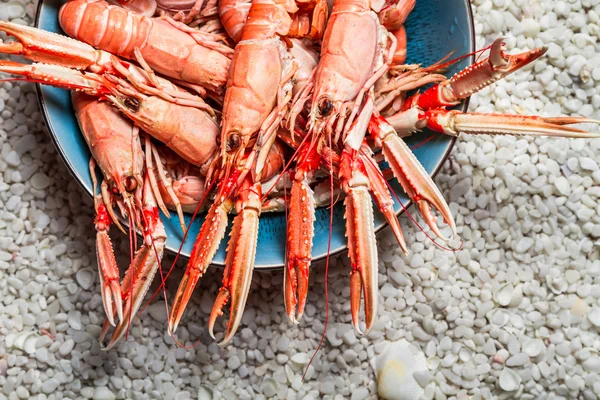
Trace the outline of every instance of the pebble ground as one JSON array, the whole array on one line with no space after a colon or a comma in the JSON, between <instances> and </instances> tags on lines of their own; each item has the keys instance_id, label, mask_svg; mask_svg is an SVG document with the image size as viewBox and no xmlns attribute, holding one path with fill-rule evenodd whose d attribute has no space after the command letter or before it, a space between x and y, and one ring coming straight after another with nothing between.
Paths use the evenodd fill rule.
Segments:
<instances>
[{"instance_id":1,"label":"pebble ground","mask_svg":"<svg viewBox=\"0 0 600 400\"><path fill-rule=\"evenodd\" d=\"M56 153L40 115L32 84L4 82L0 83L0 399L122 398L153 399L223 398L354 399L376 398L377 383L371 361L389 342L405 338L425 356L430 370L417 375L425 399L516 398L527 399L600 398L600 168L600 140L462 136L436 180L452 209L464 246L457 254L435 248L405 216L401 220L413 255L402 257L389 230L379 235L381 304L377 325L367 337L357 338L350 325L348 263L345 256L334 261L330 271L330 323L323 348L301 382L301 371L316 348L324 323L323 268L314 270L304 321L294 328L285 320L281 288L283 273L256 273L242 325L231 346L221 349L208 337L205 327L222 271L211 269L200 285L178 331L178 339L187 344L200 340L195 349L180 349L166 333L166 317L163 300L156 301L131 328L129 339L110 352L101 351L97 340L104 317L95 262L92 202L79 188ZM477 94L471 101L472 111L552 115L581 115L600 119L600 1L474 0L478 48L489 44L495 37L504 36L511 52L545 45L549 47L547 56L512 77ZM36 3L12 0L0 6L0 19L31 24ZM127 241L114 234L123 266L127 263ZM171 299L180 274L168 282Z\"/></svg>"}]
</instances>

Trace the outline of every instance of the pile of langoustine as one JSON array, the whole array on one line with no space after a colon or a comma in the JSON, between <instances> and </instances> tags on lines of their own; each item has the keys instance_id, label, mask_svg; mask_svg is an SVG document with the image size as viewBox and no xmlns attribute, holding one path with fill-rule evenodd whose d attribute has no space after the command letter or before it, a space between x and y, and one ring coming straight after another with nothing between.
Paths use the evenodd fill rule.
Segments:
<instances>
[{"instance_id":1,"label":"pile of langoustine","mask_svg":"<svg viewBox=\"0 0 600 400\"><path fill-rule=\"evenodd\" d=\"M494 42L488 56L449 79L440 73L446 63L426 67L405 65L406 35L403 25L416 0L400 0L396 3L361 0L334 0L331 9L324 0L221 0L155 1L121 0L114 6L102 0L71 0L62 6L59 16L61 27L72 38L0 21L0 29L17 40L0 43L1 53L22 55L35 62L28 65L0 60L0 71L23 76L29 80L71 89L75 112L93 157L89 164L93 176L96 163L105 176L95 200L98 262L106 319L102 340L112 325L116 326L107 348L116 345L140 307L163 257L166 235L158 211L176 210L184 230L183 211L194 211L208 197L212 202L195 244L169 315L168 330L174 332L196 285L211 262L225 234L229 213L235 213L228 247L223 281L209 320L210 335L227 302L231 302L230 316L220 344L229 343L239 325L250 287L261 211L286 209L288 214L284 296L286 311L291 323L298 323L304 310L308 288L315 208L343 196L350 261L351 309L354 328L362 333L359 315L362 302L365 314L364 331L371 329L377 313L378 261L371 197L390 225L403 251L408 251L393 206L394 202L378 162L383 158L434 234L446 241L431 210L433 206L456 235L454 220L443 196L401 138L424 128L455 137L461 133L522 134L591 138L600 136L568 125L596 121L574 117L549 118L508 115L463 113L449 109L474 93L544 55L545 48L508 56L501 39ZM112 222L124 231L115 211L116 206L132 227L140 228L144 239L122 281L108 234ZM406 93L433 83L429 89L410 95ZM324 194L314 199L319 187Z\"/></svg>"}]
</instances>

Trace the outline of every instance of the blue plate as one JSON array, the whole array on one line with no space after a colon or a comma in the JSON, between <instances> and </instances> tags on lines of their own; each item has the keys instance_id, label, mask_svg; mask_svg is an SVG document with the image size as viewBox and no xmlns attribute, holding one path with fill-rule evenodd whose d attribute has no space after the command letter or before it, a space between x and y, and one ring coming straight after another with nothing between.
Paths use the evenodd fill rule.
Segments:
<instances>
[{"instance_id":1,"label":"blue plate","mask_svg":"<svg viewBox=\"0 0 600 400\"><path fill-rule=\"evenodd\" d=\"M406 23L408 40L407 63L432 64L452 52L457 56L473 52L475 44L471 6L468 0L419 0ZM73 175L87 193L92 195L92 183L88 167L90 153L73 112L69 93L64 90L38 85L38 91L42 111L52 137L58 150ZM284 213L264 213L261 218L255 268L260 269L278 268L283 267L286 235L285 226L286 222ZM454 138L425 131L406 140L409 146L418 145L433 135L432 139L416 149L414 153L428 173L434 175L441 167L454 145ZM36 26L49 31L63 33L57 20L58 10L65 0L41 0L38 7ZM313 253L314 260L326 257L329 231L329 209L317 209ZM346 250L345 223L343 216L343 205L340 201L334 208L331 255ZM166 249L176 253L183 237L175 214L169 219L163 216L168 238ZM193 224L188 238L182 247L182 255L189 257L193 244L204 218L200 216ZM213 261L217 265L224 265L227 237L222 243ZM448 74L453 74L474 62L474 56L453 65ZM396 181L391 184L407 208L410 202ZM377 232L386 226L384 218L376 211L375 228ZM399 203L394 206L399 214L404 210ZM466 100L459 108L465 111L468 105Z\"/></svg>"}]
</instances>

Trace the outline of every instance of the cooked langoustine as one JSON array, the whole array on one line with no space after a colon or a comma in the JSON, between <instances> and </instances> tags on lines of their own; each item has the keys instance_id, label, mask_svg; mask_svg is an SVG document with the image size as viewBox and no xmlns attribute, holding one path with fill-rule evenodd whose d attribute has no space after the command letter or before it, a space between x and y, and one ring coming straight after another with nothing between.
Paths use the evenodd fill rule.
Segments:
<instances>
[{"instance_id":1,"label":"cooked langoustine","mask_svg":"<svg viewBox=\"0 0 600 400\"><path fill-rule=\"evenodd\" d=\"M122 302L122 294L120 290L120 274L108 232L113 221L124 232L125 232L113 210L112 203L122 204L121 209L123 214L127 214L130 224L139 224L141 211L141 196L143 161L142 148L136 127L107 102L100 102L95 98L80 92L75 92L72 97L75 113L81 129L92 154L90 165L90 171L94 185L94 202L96 213L95 224L96 232L96 248L103 303L110 324L115 325L113 314L118 316L119 321L123 321ZM101 197L96 195L95 167L97 163L105 177L101 185Z\"/></svg>"},{"instance_id":2,"label":"cooked langoustine","mask_svg":"<svg viewBox=\"0 0 600 400\"><path fill-rule=\"evenodd\" d=\"M179 88L164 79L153 76L145 70L75 40L29 27L0 22L0 29L16 37L19 41L0 44L0 52L23 55L37 61L55 62L62 65L35 63L27 65L5 60L0 60L0 71L23 76L28 79L78 91L74 98L74 105L82 128L96 161L107 178L101 186L103 202L96 202L96 218L98 261L101 274L103 301L110 323L114 324L113 313L123 319L121 295L119 291L119 275L107 232L112 222L123 230L112 208L114 198L110 192L121 195L115 202L130 219L130 225L141 227L142 215L142 189L141 165L143 157L137 131L140 127L148 133L167 143L172 149L189 161L200 167L206 164L216 155L218 147L216 143L218 128L213 111L201 98ZM106 102L100 102L95 99L107 99L131 119L126 119ZM170 213L162 201L155 183L154 189L164 214ZM177 208L183 230L185 228L182 208ZM78 68L97 72L80 72ZM111 141L102 140L111 134ZM151 153L147 144L147 156ZM58 53L64 54L59 59Z\"/></svg>"},{"instance_id":3,"label":"cooked langoustine","mask_svg":"<svg viewBox=\"0 0 600 400\"><path fill-rule=\"evenodd\" d=\"M296 95L290 122L291 130L295 125L296 115L302 112L305 103L311 99L308 130L312 136L306 147L321 149L324 143L329 147L342 148L339 177L347 197L345 201L349 250L353 270L351 274L353 322L357 331L361 287L364 293L367 331L372 325L377 306L377 250L375 246L372 204L368 193L381 187L369 185L376 178L367 176L372 170L365 167L364 155L360 155L368 122L373 110L373 96L371 88L377 79L385 73L394 53L396 39L384 29L367 1L339 0L335 3L326 29L321 48L321 57L311 79ZM306 296L308 272L312 241L305 239L303 248L287 257L284 293L287 315L292 322L297 322L301 315ZM297 190L292 189L292 197L296 194L298 200L291 199L291 217L288 221L288 242L312 236L314 227L304 218L293 217L314 213L313 203L300 200L312 195L306 184L306 178L310 176L308 169L296 179ZM402 245L404 241L395 215L386 205L392 201L378 202ZM377 195L391 198L385 187L386 192ZM311 168L315 168L319 163L313 163Z\"/></svg>"},{"instance_id":4,"label":"cooked langoustine","mask_svg":"<svg viewBox=\"0 0 600 400\"><path fill-rule=\"evenodd\" d=\"M208 178L217 182L217 196L209 211L196 241L185 273L176 295L169 320L169 331L175 330L198 280L203 274L211 261L224 234L228 219L227 215L235 205L237 213L233 223L222 287L218 295L209 320L209 331L212 336L214 324L224 305L231 299L231 314L221 345L230 341L240 322L250 286L257 241L259 218L262 208L262 194L260 181L267 178L265 165L276 137L276 133L291 97L291 80L297 68L288 54L280 35L286 35L291 25L291 19L288 13L294 11L296 5L291 1L284 5L268 0L255 0L252 5L239 42L235 49L223 106L220 155L215 161Z\"/></svg>"},{"instance_id":5,"label":"cooked langoustine","mask_svg":"<svg viewBox=\"0 0 600 400\"><path fill-rule=\"evenodd\" d=\"M107 3L102 0L72 0L62 5L59 15L59 21L63 30L70 36L107 52L132 60L143 61L156 72L179 81L198 85L212 92L221 95L224 90L233 50L222 42L223 38L212 34L195 30L168 18L150 18Z\"/></svg>"}]
</instances>

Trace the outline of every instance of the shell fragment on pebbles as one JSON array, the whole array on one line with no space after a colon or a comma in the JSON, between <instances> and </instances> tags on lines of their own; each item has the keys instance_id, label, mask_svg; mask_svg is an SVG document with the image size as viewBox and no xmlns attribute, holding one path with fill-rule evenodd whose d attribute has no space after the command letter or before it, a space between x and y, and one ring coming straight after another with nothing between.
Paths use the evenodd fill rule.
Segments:
<instances>
[{"instance_id":1,"label":"shell fragment on pebbles","mask_svg":"<svg viewBox=\"0 0 600 400\"><path fill-rule=\"evenodd\" d=\"M213 394L213 390L210 388L206 386L200 386L198 389L197 395L197 399L200 400L212 400L214 399Z\"/></svg>"},{"instance_id":2,"label":"shell fragment on pebbles","mask_svg":"<svg viewBox=\"0 0 600 400\"><path fill-rule=\"evenodd\" d=\"M278 382L274 379L269 377L266 377L263 381L260 387L263 394L265 396L268 398L275 396L279 390L279 386Z\"/></svg>"},{"instance_id":3,"label":"shell fragment on pebbles","mask_svg":"<svg viewBox=\"0 0 600 400\"><path fill-rule=\"evenodd\" d=\"M514 288L512 284L506 284L499 288L499 289L494 295L494 299L499 305L504 306L508 306L510 303L512 299Z\"/></svg>"},{"instance_id":4,"label":"shell fragment on pebbles","mask_svg":"<svg viewBox=\"0 0 600 400\"><path fill-rule=\"evenodd\" d=\"M566 280L561 276L554 275L548 274L546 277L546 282L551 291L555 294L561 294L565 291L567 290L568 284Z\"/></svg>"},{"instance_id":5,"label":"shell fragment on pebbles","mask_svg":"<svg viewBox=\"0 0 600 400\"><path fill-rule=\"evenodd\" d=\"M600 308L593 308L588 314L588 316L587 316L590 322L596 327L600 327Z\"/></svg>"},{"instance_id":6,"label":"shell fragment on pebbles","mask_svg":"<svg viewBox=\"0 0 600 400\"><path fill-rule=\"evenodd\" d=\"M309 360L309 356L305 353L296 353L290 357L290 361L294 364L298 366L303 366L307 364Z\"/></svg>"},{"instance_id":7,"label":"shell fragment on pebbles","mask_svg":"<svg viewBox=\"0 0 600 400\"><path fill-rule=\"evenodd\" d=\"M380 397L387 400L415 400L420 398L424 392L419 380L423 383L426 379L424 373L428 373L427 366L424 354L404 339L389 343L381 354L376 360L377 382L377 392ZM416 372L419 382L415 377Z\"/></svg>"},{"instance_id":8,"label":"shell fragment on pebbles","mask_svg":"<svg viewBox=\"0 0 600 400\"><path fill-rule=\"evenodd\" d=\"M509 392L516 391L519 387L521 383L522 379L518 373L509 368L504 368L501 373L498 382L500 388L505 391Z\"/></svg>"},{"instance_id":9,"label":"shell fragment on pebbles","mask_svg":"<svg viewBox=\"0 0 600 400\"><path fill-rule=\"evenodd\" d=\"M544 350L545 346L542 340L540 339L533 339L531 340L527 340L524 345L523 348L524 353L530 357L537 357Z\"/></svg>"}]
</instances>

